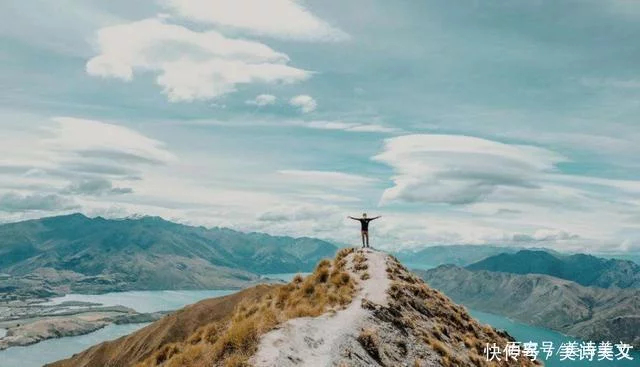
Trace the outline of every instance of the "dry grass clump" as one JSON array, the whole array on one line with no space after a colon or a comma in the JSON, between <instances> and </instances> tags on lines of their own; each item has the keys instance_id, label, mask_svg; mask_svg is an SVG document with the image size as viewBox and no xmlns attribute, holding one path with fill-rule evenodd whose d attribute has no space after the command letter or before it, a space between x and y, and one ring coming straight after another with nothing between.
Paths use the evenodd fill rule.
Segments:
<instances>
[{"instance_id":1,"label":"dry grass clump","mask_svg":"<svg viewBox=\"0 0 640 367\"><path fill-rule=\"evenodd\" d=\"M379 348L380 344L380 339L378 335L376 330L372 329L363 329L357 338L357 339L364 349L375 361L380 362L381 360Z\"/></svg>"},{"instance_id":2,"label":"dry grass clump","mask_svg":"<svg viewBox=\"0 0 640 367\"><path fill-rule=\"evenodd\" d=\"M315 317L333 309L343 307L351 302L355 293L356 281L346 270L347 258L355 249L342 249L334 261L326 259L319 262L314 272L305 278L297 274L291 283L277 287L257 301L240 303L228 319L201 327L182 343L178 343L166 346L138 365L144 367L161 365L167 367L212 365L233 367L246 366L250 357L256 352L261 336L289 319L308 316Z\"/></svg>"},{"instance_id":3,"label":"dry grass clump","mask_svg":"<svg viewBox=\"0 0 640 367\"><path fill-rule=\"evenodd\" d=\"M364 272L360 277L361 280L366 280L370 279L370 274L368 272Z\"/></svg>"},{"instance_id":4,"label":"dry grass clump","mask_svg":"<svg viewBox=\"0 0 640 367\"><path fill-rule=\"evenodd\" d=\"M165 345L156 355L155 359L157 365L164 363L164 362L180 352L179 346L175 344L168 344L170 345Z\"/></svg>"},{"instance_id":5,"label":"dry grass clump","mask_svg":"<svg viewBox=\"0 0 640 367\"><path fill-rule=\"evenodd\" d=\"M449 356L451 353L448 347L439 340L435 339L436 338L427 337L425 341L428 345L432 346L433 348L439 355L444 356Z\"/></svg>"},{"instance_id":6,"label":"dry grass clump","mask_svg":"<svg viewBox=\"0 0 640 367\"><path fill-rule=\"evenodd\" d=\"M367 261L366 256L365 256L361 253L356 253L356 254L353 259L353 266L354 270L358 272L363 271L368 269Z\"/></svg>"},{"instance_id":7,"label":"dry grass clump","mask_svg":"<svg viewBox=\"0 0 640 367\"><path fill-rule=\"evenodd\" d=\"M335 260L336 262L341 260L343 259L350 254L354 253L356 249L352 247L348 247L350 248L344 248L338 251L338 252L336 255Z\"/></svg>"}]
</instances>

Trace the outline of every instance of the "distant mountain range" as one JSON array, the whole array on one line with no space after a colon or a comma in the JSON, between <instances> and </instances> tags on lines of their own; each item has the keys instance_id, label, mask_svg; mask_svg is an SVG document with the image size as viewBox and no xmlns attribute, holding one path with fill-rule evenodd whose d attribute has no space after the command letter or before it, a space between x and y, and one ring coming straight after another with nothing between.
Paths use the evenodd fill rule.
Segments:
<instances>
[{"instance_id":1,"label":"distant mountain range","mask_svg":"<svg viewBox=\"0 0 640 367\"><path fill-rule=\"evenodd\" d=\"M546 275L534 274L518 274L480 270L472 271L468 269L478 267L473 265L467 269L451 265L444 265L437 268L420 273L429 285L442 291L455 301L479 310L504 315L528 324L542 326L560 331L566 334L590 340L626 341L640 348L640 289L608 289L582 286L574 282Z\"/></svg>"},{"instance_id":2,"label":"distant mountain range","mask_svg":"<svg viewBox=\"0 0 640 367\"><path fill-rule=\"evenodd\" d=\"M0 274L0 292L18 294L27 288L39 295L72 291L96 292L137 289L199 289L236 288L258 279L257 274L310 271L318 260L333 256L337 249L333 244L318 239L271 236L259 233L245 233L223 228L210 229L183 225L164 220L158 217L112 220L99 217L89 218L81 214L74 214L0 225Z\"/></svg>"},{"instance_id":3,"label":"distant mountain range","mask_svg":"<svg viewBox=\"0 0 640 367\"><path fill-rule=\"evenodd\" d=\"M511 247L484 245L441 245L437 246L431 246L415 251L408 250L395 253L395 256L400 260L406 263L409 268L414 267L418 268L427 267L434 267L439 265L448 264L463 266L473 263L491 256L503 253L512 253L524 249L520 247Z\"/></svg>"},{"instance_id":4,"label":"distant mountain range","mask_svg":"<svg viewBox=\"0 0 640 367\"><path fill-rule=\"evenodd\" d=\"M558 255L543 251L522 250L516 253L505 253L493 256L467 266L468 270L484 270L520 274L544 274L559 278L570 280L585 286L593 286L605 288L615 287L624 288L640 288L640 266L632 261L602 258L584 254L566 255Z\"/></svg>"}]
</instances>

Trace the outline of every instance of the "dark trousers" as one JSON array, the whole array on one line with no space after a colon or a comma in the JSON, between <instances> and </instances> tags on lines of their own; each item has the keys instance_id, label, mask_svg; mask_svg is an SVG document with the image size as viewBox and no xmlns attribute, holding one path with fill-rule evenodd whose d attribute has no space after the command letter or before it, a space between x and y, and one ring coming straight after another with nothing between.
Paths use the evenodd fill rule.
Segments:
<instances>
[{"instance_id":1,"label":"dark trousers","mask_svg":"<svg viewBox=\"0 0 640 367\"><path fill-rule=\"evenodd\" d=\"M365 230L361 231L362 241L363 247L369 247L369 238L368 231L363 231Z\"/></svg>"}]
</instances>

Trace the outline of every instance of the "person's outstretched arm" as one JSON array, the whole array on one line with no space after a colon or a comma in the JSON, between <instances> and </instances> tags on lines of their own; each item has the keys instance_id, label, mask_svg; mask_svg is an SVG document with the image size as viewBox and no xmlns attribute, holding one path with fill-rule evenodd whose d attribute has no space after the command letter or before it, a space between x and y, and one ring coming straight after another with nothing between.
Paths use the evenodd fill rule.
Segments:
<instances>
[{"instance_id":1,"label":"person's outstretched arm","mask_svg":"<svg viewBox=\"0 0 640 367\"><path fill-rule=\"evenodd\" d=\"M374 220L382 217L383 216L379 216L371 218L371 220Z\"/></svg>"},{"instance_id":2,"label":"person's outstretched arm","mask_svg":"<svg viewBox=\"0 0 640 367\"><path fill-rule=\"evenodd\" d=\"M354 217L349 216L346 218L349 218L355 220L360 220L358 218L354 218Z\"/></svg>"}]
</instances>

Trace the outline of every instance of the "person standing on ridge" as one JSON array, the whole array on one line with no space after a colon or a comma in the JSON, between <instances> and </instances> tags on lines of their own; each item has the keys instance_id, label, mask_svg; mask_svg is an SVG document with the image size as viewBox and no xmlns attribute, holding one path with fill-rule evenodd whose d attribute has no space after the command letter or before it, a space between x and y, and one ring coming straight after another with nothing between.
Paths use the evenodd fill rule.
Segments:
<instances>
[{"instance_id":1,"label":"person standing on ridge","mask_svg":"<svg viewBox=\"0 0 640 367\"><path fill-rule=\"evenodd\" d=\"M357 218L349 216L347 217L350 219L356 220L360 222L361 226L361 234L363 246L363 248L368 247L366 248L370 247L369 244L369 239L368 230L369 222L370 222L376 219L381 218L381 216L379 216L371 218L367 218L367 214L363 213L361 218Z\"/></svg>"}]
</instances>

